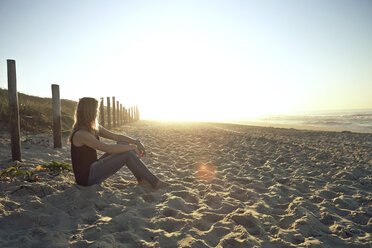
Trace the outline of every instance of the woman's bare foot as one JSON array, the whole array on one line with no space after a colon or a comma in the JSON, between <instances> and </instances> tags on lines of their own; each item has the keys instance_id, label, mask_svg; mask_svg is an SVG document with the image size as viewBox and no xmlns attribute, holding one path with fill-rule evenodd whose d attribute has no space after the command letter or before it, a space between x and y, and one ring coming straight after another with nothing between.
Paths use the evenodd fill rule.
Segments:
<instances>
[{"instance_id":1,"label":"woman's bare foot","mask_svg":"<svg viewBox=\"0 0 372 248\"><path fill-rule=\"evenodd\" d=\"M152 188L157 189L163 188L169 186L170 186L170 184L162 181L160 179L155 186L155 187Z\"/></svg>"},{"instance_id":2,"label":"woman's bare foot","mask_svg":"<svg viewBox=\"0 0 372 248\"><path fill-rule=\"evenodd\" d=\"M138 181L138 185L140 185L146 187L152 188L152 185L146 180L140 180L142 181Z\"/></svg>"}]
</instances>

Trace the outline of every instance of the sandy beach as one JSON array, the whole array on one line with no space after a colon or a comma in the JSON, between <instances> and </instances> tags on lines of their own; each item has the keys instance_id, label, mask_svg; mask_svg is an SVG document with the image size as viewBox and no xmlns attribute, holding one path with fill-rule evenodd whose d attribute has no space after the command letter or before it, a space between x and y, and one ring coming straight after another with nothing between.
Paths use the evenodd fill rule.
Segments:
<instances>
[{"instance_id":1,"label":"sandy beach","mask_svg":"<svg viewBox=\"0 0 372 248\"><path fill-rule=\"evenodd\" d=\"M156 191L136 184L135 178L125 166L116 174L101 184L88 187L76 186L72 172L52 174L46 171L36 171L37 166L53 160L70 163L70 147L64 138L63 149L53 149L52 138L46 135L22 135L23 168L33 171L40 179L34 183L18 179L0 181L0 247L222 247L372 247L372 134L361 133L316 131L210 123L174 123L147 121L140 121L121 127L121 132L132 137L140 138L147 150L147 157L142 159L153 173L163 180L169 182L171 186ZM0 136L1 171L12 165L9 134L3 132Z\"/></svg>"}]
</instances>

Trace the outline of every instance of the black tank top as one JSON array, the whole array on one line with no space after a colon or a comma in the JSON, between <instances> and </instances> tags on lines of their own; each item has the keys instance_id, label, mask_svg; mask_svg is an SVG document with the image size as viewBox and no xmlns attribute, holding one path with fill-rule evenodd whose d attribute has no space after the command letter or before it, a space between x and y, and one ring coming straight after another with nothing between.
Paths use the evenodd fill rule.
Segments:
<instances>
[{"instance_id":1,"label":"black tank top","mask_svg":"<svg viewBox=\"0 0 372 248\"><path fill-rule=\"evenodd\" d=\"M73 137L78 130L76 130L71 136L71 158L72 162L73 170L75 177L76 183L80 185L87 186L88 184L88 180L90 171L90 167L93 162L97 161L97 151L94 149L88 146L84 145L80 147L75 146L73 143ZM99 139L98 137L97 135L97 139Z\"/></svg>"}]
</instances>

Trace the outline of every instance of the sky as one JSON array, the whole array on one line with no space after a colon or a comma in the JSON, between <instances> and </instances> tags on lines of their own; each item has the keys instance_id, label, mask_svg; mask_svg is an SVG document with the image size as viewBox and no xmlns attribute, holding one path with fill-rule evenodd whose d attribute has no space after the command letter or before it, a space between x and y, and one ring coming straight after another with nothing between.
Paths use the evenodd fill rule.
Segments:
<instances>
[{"instance_id":1,"label":"sky","mask_svg":"<svg viewBox=\"0 0 372 248\"><path fill-rule=\"evenodd\" d=\"M84 96L99 97L115 96L124 106L138 105L142 119L194 120L229 120L242 119L260 115L320 110L359 109L372 108L372 0L317 0L209 1L146 1L44 0L0 0L0 88L7 88L6 59L16 59L18 92L45 97L51 97L51 84L59 84L61 98L76 100Z\"/></svg>"}]
</instances>

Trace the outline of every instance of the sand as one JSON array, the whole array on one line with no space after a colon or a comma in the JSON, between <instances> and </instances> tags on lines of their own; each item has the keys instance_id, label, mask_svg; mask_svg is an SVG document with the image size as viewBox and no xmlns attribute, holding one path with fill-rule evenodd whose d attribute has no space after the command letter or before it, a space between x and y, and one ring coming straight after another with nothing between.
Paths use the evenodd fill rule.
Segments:
<instances>
[{"instance_id":1,"label":"sand","mask_svg":"<svg viewBox=\"0 0 372 248\"><path fill-rule=\"evenodd\" d=\"M206 123L174 123L141 121L124 126L120 131L128 135L140 138L147 148L147 157L142 159L159 178L173 185L157 191L137 185L131 173L125 166L116 174L101 184L88 187L76 186L72 172L67 172L56 175L41 171L35 171L40 178L36 183L20 180L0 181L0 247L372 247L372 134L330 132ZM23 144L23 167L34 171L37 165L55 160L71 163L69 149L65 141L62 149L52 149L52 138L45 135L28 135ZM9 134L1 133L0 140L1 170L12 165L10 161Z\"/></svg>"}]
</instances>

